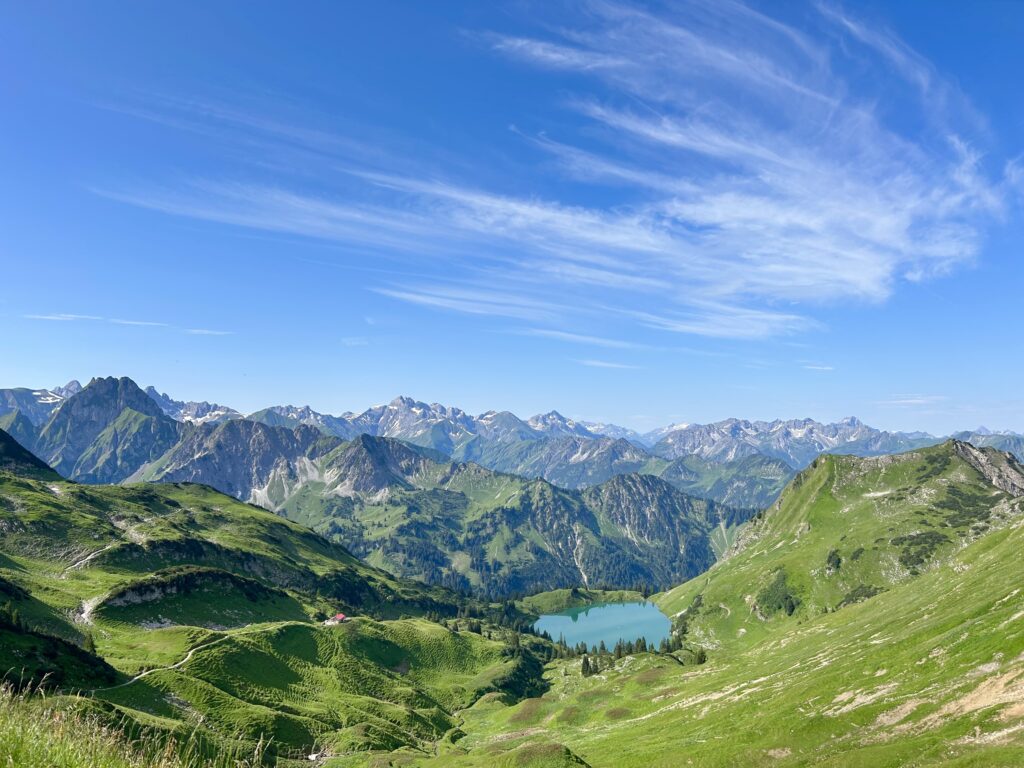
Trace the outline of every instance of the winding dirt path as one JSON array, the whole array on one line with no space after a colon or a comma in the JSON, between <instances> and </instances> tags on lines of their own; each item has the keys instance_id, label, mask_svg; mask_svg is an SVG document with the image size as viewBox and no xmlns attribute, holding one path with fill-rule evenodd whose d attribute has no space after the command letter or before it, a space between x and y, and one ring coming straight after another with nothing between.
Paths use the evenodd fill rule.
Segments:
<instances>
[{"instance_id":1,"label":"winding dirt path","mask_svg":"<svg viewBox=\"0 0 1024 768\"><path fill-rule=\"evenodd\" d=\"M90 694L122 688L132 684L145 677L156 672L178 669L191 660L195 653L241 635L254 634L266 631L266 626L258 629L236 631L229 634L224 634L209 641L196 646L189 650L182 659L171 665L149 669L141 672L125 682L110 687L91 689Z\"/></svg>"},{"instance_id":2,"label":"winding dirt path","mask_svg":"<svg viewBox=\"0 0 1024 768\"><path fill-rule=\"evenodd\" d=\"M116 685L104 688L93 689L90 693L94 694L98 692L110 691L128 686L149 675L156 672L172 670L180 668L190 660L196 652L210 647L227 639L227 637L220 637L209 642L201 644L189 650L183 658L174 664L162 667L158 667L146 670L136 675L127 681Z\"/></svg>"}]
</instances>

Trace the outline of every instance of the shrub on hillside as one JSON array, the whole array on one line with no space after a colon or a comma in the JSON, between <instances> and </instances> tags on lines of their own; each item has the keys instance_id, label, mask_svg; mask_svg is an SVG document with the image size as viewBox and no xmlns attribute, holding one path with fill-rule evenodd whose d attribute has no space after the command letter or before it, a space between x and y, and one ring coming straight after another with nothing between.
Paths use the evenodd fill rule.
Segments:
<instances>
[{"instance_id":1,"label":"shrub on hillside","mask_svg":"<svg viewBox=\"0 0 1024 768\"><path fill-rule=\"evenodd\" d=\"M757 607L766 615L771 615L781 612L785 612L787 616L792 615L801 603L800 599L790 588L785 571L780 568L775 573L772 581L758 592L756 599Z\"/></svg>"}]
</instances>

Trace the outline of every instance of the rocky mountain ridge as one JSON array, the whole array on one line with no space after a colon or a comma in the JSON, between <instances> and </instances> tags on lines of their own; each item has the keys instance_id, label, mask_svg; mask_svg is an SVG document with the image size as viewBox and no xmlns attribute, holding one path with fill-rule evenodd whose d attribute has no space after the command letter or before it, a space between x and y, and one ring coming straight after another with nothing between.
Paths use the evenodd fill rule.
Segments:
<instances>
[{"instance_id":1,"label":"rocky mountain ridge","mask_svg":"<svg viewBox=\"0 0 1024 768\"><path fill-rule=\"evenodd\" d=\"M273 406L243 417L238 411L215 403L178 401L150 386L144 393L157 407L158 413L137 398L136 407L105 435L92 434L85 444L62 450L49 422L65 403L85 397L98 379L83 389L77 380L52 390L0 389L0 426L72 479L117 482L133 474L197 426L244 420L292 429L305 424L326 435L349 440L361 434L392 438L439 451L456 461L473 461L493 470L545 480L573 490L599 484L621 473L640 472L664 477L685 492L740 506L768 506L791 475L823 452L874 455L904 451L941 441L924 433L900 433L877 430L852 417L827 425L809 419L764 421L730 419L710 424L679 424L642 434L616 426L578 421L553 411L524 420L507 411L488 411L475 417L458 408L401 397L358 414L326 415L306 406ZM955 435L959 439L1024 455L1024 436L983 430ZM122 414L116 403L107 412L111 426Z\"/></svg>"},{"instance_id":2,"label":"rocky mountain ridge","mask_svg":"<svg viewBox=\"0 0 1024 768\"><path fill-rule=\"evenodd\" d=\"M391 572L453 587L496 595L583 584L668 584L704 569L714 561L711 532L722 520L732 527L754 514L684 495L669 483L649 475L623 475L583 492L562 489L548 483L494 472L474 464L450 461L444 454L393 439L362 434L349 441L324 434L307 424L290 429L242 420L196 428L163 457L131 476L131 481L200 482L310 526Z\"/></svg>"}]
</instances>

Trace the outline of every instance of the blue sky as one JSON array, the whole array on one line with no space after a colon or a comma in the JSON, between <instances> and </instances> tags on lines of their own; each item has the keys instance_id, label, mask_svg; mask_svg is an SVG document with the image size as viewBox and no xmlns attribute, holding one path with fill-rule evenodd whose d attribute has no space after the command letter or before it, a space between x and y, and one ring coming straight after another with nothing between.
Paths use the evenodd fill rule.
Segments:
<instances>
[{"instance_id":1,"label":"blue sky","mask_svg":"<svg viewBox=\"0 0 1024 768\"><path fill-rule=\"evenodd\" d=\"M1024 100L1020 99L1024 5L1009 2L973 4L966 14L953 3L753 4L699 2L305 3L301 15L276 3L2 3L0 173L0 320L4 325L0 386L51 386L72 378L122 373L183 399L212 399L246 411L276 403L308 404L327 412L358 410L401 393L470 410L509 409L523 415L549 410L646 429L673 421L857 415L876 426L944 432L980 425L1024 431L1020 326Z\"/></svg>"}]
</instances>

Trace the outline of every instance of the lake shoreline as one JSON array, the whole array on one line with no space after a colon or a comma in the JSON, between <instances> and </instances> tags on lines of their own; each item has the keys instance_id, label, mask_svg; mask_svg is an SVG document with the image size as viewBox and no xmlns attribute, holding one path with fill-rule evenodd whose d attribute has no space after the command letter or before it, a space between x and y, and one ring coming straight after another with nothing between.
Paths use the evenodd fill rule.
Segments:
<instances>
[{"instance_id":1,"label":"lake shoreline","mask_svg":"<svg viewBox=\"0 0 1024 768\"><path fill-rule=\"evenodd\" d=\"M643 638L648 645L655 647L671 634L671 621L655 603L641 598L633 601L595 603L571 607L562 611L542 614L534 625L535 631L548 633L556 642L561 639L571 647L584 642L590 648L596 648L602 643L609 649L619 641L628 642Z\"/></svg>"}]
</instances>

